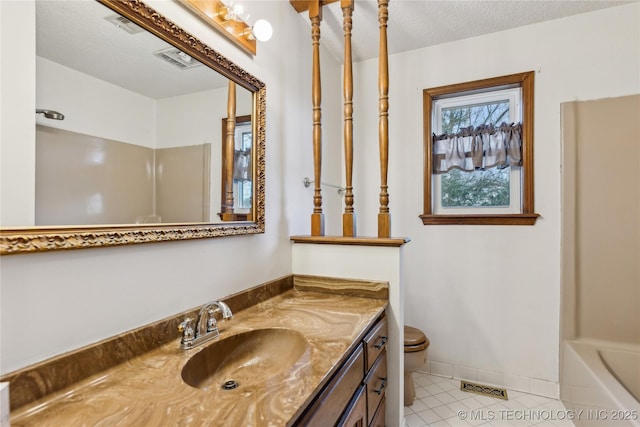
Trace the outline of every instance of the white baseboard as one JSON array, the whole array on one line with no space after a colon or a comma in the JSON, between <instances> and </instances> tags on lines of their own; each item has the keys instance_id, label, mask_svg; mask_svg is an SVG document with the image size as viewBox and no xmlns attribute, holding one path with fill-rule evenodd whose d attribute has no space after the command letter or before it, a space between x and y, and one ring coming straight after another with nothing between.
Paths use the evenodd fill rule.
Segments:
<instances>
[{"instance_id":1,"label":"white baseboard","mask_svg":"<svg viewBox=\"0 0 640 427\"><path fill-rule=\"evenodd\" d=\"M516 375L497 371L493 371L435 361L428 361L420 372L428 373L432 375L475 382L483 384L501 387L508 389L556 399L559 399L559 384L556 382Z\"/></svg>"}]
</instances>

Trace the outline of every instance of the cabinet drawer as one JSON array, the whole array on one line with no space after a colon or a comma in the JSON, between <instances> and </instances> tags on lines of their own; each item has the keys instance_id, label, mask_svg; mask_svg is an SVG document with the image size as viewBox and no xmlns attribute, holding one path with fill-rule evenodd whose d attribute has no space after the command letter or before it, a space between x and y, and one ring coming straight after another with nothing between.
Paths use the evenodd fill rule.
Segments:
<instances>
[{"instance_id":1,"label":"cabinet drawer","mask_svg":"<svg viewBox=\"0 0 640 427\"><path fill-rule=\"evenodd\" d=\"M357 390L349 406L341 418L336 427L365 427L367 414L366 403L366 394L364 385L361 385Z\"/></svg>"},{"instance_id":2,"label":"cabinet drawer","mask_svg":"<svg viewBox=\"0 0 640 427\"><path fill-rule=\"evenodd\" d=\"M370 423L368 427L385 427L385 419L386 413L385 409L386 407L385 402L386 404L386 399L383 395L383 397L375 414L373 419Z\"/></svg>"},{"instance_id":3,"label":"cabinet drawer","mask_svg":"<svg viewBox=\"0 0 640 427\"><path fill-rule=\"evenodd\" d=\"M338 421L358 387L363 382L364 362L364 357L363 346L359 345L340 369L333 377L329 383L311 405L308 411L293 425L300 426L316 426L321 427L334 426Z\"/></svg>"},{"instance_id":4,"label":"cabinet drawer","mask_svg":"<svg viewBox=\"0 0 640 427\"><path fill-rule=\"evenodd\" d=\"M365 355L366 371L369 371L380 353L386 348L386 344L388 340L387 321L385 317L380 320L366 336L363 340L365 344Z\"/></svg>"},{"instance_id":5,"label":"cabinet drawer","mask_svg":"<svg viewBox=\"0 0 640 427\"><path fill-rule=\"evenodd\" d=\"M373 419L379 405L384 396L387 383L387 373L386 352L383 352L377 360L365 379L367 395L367 423L370 424Z\"/></svg>"}]
</instances>

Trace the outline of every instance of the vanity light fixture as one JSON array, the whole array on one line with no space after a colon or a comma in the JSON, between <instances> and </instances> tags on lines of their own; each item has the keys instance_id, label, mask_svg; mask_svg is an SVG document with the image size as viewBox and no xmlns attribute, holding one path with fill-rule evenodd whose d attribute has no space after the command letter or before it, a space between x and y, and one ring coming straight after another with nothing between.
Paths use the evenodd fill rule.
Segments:
<instances>
[{"instance_id":1,"label":"vanity light fixture","mask_svg":"<svg viewBox=\"0 0 640 427\"><path fill-rule=\"evenodd\" d=\"M267 41L271 36L273 31L271 25L266 21L262 19L258 19L252 27L247 22L249 14L244 5L233 0L181 0L179 3L194 13L201 19L232 41L238 46L252 55L256 55L256 40L263 41Z\"/></svg>"}]
</instances>

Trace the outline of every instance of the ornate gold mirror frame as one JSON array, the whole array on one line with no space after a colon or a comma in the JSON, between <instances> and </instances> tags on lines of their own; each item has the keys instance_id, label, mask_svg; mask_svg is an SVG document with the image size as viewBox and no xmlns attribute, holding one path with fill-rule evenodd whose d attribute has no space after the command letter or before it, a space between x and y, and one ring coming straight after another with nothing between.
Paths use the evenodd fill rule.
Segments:
<instances>
[{"instance_id":1,"label":"ornate gold mirror frame","mask_svg":"<svg viewBox=\"0 0 640 427\"><path fill-rule=\"evenodd\" d=\"M265 191L265 128L266 88L265 84L140 1L136 0L96 0L140 26L247 89L253 93L253 130L255 149L253 169L254 194L252 210L255 214L252 221L221 223L162 224L110 226L6 227L0 230L0 254L5 255L10 254L133 244L140 243L194 239L264 233L265 227Z\"/></svg>"}]
</instances>

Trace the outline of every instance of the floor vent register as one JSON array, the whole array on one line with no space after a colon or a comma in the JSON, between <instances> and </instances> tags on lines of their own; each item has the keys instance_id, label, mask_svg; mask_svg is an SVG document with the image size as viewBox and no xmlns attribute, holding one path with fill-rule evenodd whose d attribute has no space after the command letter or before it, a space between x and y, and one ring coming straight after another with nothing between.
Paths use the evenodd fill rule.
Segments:
<instances>
[{"instance_id":1,"label":"floor vent register","mask_svg":"<svg viewBox=\"0 0 640 427\"><path fill-rule=\"evenodd\" d=\"M486 396L493 397L505 400L508 400L507 392L506 389L497 387L474 383L462 380L460 389L463 391L470 392Z\"/></svg>"}]
</instances>

